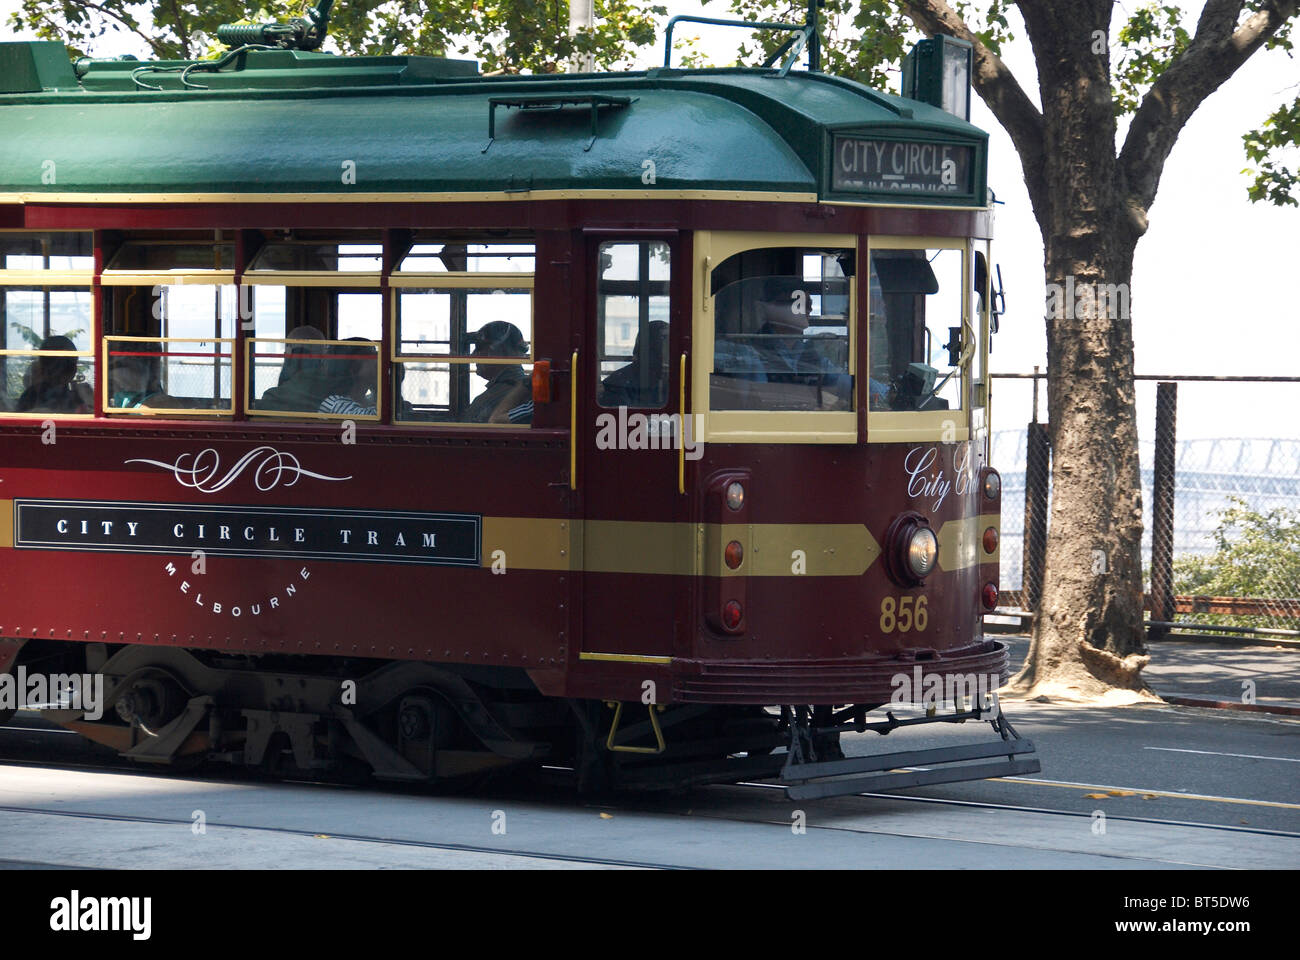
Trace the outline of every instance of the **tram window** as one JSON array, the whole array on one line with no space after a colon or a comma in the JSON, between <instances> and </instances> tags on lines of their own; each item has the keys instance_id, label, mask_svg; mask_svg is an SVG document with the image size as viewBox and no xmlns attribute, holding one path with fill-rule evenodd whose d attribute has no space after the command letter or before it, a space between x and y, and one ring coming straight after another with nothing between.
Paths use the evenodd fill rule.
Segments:
<instances>
[{"instance_id":1,"label":"tram window","mask_svg":"<svg viewBox=\"0 0 1300 960\"><path fill-rule=\"evenodd\" d=\"M364 272L379 273L382 263L382 245L378 243L347 243L320 241L267 242L253 257L248 266L249 272Z\"/></svg>"},{"instance_id":2,"label":"tram window","mask_svg":"<svg viewBox=\"0 0 1300 960\"><path fill-rule=\"evenodd\" d=\"M207 414L227 414L233 411L232 372L237 289L231 284L178 283L144 287L111 285L104 288L107 306L104 343L106 361L105 410L110 413L147 414L157 409L184 410Z\"/></svg>"},{"instance_id":3,"label":"tram window","mask_svg":"<svg viewBox=\"0 0 1300 960\"><path fill-rule=\"evenodd\" d=\"M110 260L105 269L109 271L191 270L234 270L234 243L170 241L130 241L123 243Z\"/></svg>"},{"instance_id":4,"label":"tram window","mask_svg":"<svg viewBox=\"0 0 1300 960\"><path fill-rule=\"evenodd\" d=\"M958 249L879 249L871 252L869 300L869 343L872 411L944 410L960 408L962 399L961 359L970 332L963 320L963 252Z\"/></svg>"},{"instance_id":5,"label":"tram window","mask_svg":"<svg viewBox=\"0 0 1300 960\"><path fill-rule=\"evenodd\" d=\"M93 270L93 250L91 233L16 233L0 232L0 270L19 270L28 271L41 270L56 271Z\"/></svg>"},{"instance_id":6,"label":"tram window","mask_svg":"<svg viewBox=\"0 0 1300 960\"><path fill-rule=\"evenodd\" d=\"M977 321L975 326L980 331L971 356L971 376L974 392L974 406L981 406L987 403L987 384L985 376L985 342L988 337L986 319L989 277L987 266L988 260L984 250L976 250L974 266L971 272L972 286L971 296L972 312Z\"/></svg>"},{"instance_id":7,"label":"tram window","mask_svg":"<svg viewBox=\"0 0 1300 960\"><path fill-rule=\"evenodd\" d=\"M3 386L0 405L5 411L27 413L89 413L93 411L94 361L90 354L91 314L91 291L82 289L0 287L0 382ZM68 356L66 351L82 352L84 356ZM34 269L26 266L14 269Z\"/></svg>"},{"instance_id":8,"label":"tram window","mask_svg":"<svg viewBox=\"0 0 1300 960\"><path fill-rule=\"evenodd\" d=\"M851 280L854 270L854 251L841 249L765 248L745 251L729 258L712 271L711 290L714 296L715 336L710 406L714 410L852 411L854 378L850 371Z\"/></svg>"},{"instance_id":9,"label":"tram window","mask_svg":"<svg viewBox=\"0 0 1300 960\"><path fill-rule=\"evenodd\" d=\"M394 373L394 420L409 422L485 423L525 425L531 422L530 349L532 338L532 295L528 285L495 288L435 287L402 287L396 290L397 312ZM511 418L509 414L516 407L524 407Z\"/></svg>"},{"instance_id":10,"label":"tram window","mask_svg":"<svg viewBox=\"0 0 1300 960\"><path fill-rule=\"evenodd\" d=\"M662 408L668 403L670 371L669 339L671 262L669 246L661 242L619 242L602 244L599 251L599 274L597 292L597 321L600 381L596 400L603 407Z\"/></svg>"},{"instance_id":11,"label":"tram window","mask_svg":"<svg viewBox=\"0 0 1300 960\"><path fill-rule=\"evenodd\" d=\"M251 287L252 337L248 339L248 410L253 415L314 417L332 415L377 418L379 389L378 374L378 346L382 333L382 294L323 286L281 286L259 282Z\"/></svg>"},{"instance_id":12,"label":"tram window","mask_svg":"<svg viewBox=\"0 0 1300 960\"><path fill-rule=\"evenodd\" d=\"M417 242L413 244L398 265L398 272L427 273L465 272L474 273L533 273L535 269L535 247L531 242L517 241L486 243Z\"/></svg>"}]
</instances>

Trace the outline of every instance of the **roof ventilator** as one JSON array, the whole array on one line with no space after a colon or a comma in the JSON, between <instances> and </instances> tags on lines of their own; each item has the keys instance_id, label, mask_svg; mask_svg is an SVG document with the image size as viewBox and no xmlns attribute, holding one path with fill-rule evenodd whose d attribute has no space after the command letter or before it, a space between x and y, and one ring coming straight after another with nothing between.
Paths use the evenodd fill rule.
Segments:
<instances>
[{"instance_id":1,"label":"roof ventilator","mask_svg":"<svg viewBox=\"0 0 1300 960\"><path fill-rule=\"evenodd\" d=\"M517 108L523 111L557 111L569 106L590 106L591 136L583 151L591 151L598 135L599 108L626 108L639 98L620 96L588 95L584 96L549 96L514 98L490 98L489 105L488 141L480 152L485 154L495 141L495 116L497 107Z\"/></svg>"}]
</instances>

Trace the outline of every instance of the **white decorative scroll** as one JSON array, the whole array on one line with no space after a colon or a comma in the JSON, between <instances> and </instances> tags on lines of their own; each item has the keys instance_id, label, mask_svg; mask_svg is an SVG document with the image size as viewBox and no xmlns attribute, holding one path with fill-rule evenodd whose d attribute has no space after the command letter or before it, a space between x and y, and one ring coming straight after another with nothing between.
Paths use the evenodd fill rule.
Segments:
<instances>
[{"instance_id":1,"label":"white decorative scroll","mask_svg":"<svg viewBox=\"0 0 1300 960\"><path fill-rule=\"evenodd\" d=\"M217 493L226 488L248 468L252 468L254 482L258 490L265 492L280 486L291 487L303 476L334 482L348 480L352 477L332 477L301 468L299 461L293 454L279 451L269 446L259 446L246 453L220 477L220 456L214 448L207 448L196 454L185 453L178 455L174 463L145 459L128 459L124 463L143 463L172 471L176 480L183 486L207 494Z\"/></svg>"}]
</instances>

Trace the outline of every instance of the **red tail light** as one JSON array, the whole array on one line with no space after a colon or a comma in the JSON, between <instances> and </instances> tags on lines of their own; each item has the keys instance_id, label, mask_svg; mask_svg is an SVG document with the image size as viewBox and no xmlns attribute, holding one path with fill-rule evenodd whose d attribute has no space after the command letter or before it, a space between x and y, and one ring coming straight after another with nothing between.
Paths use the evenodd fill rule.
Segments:
<instances>
[{"instance_id":1,"label":"red tail light","mask_svg":"<svg viewBox=\"0 0 1300 960\"><path fill-rule=\"evenodd\" d=\"M989 527L984 531L983 538L983 549L988 554L992 554L997 550L999 539L997 530L993 527Z\"/></svg>"},{"instance_id":2,"label":"red tail light","mask_svg":"<svg viewBox=\"0 0 1300 960\"><path fill-rule=\"evenodd\" d=\"M983 605L986 609L991 610L995 609L997 605L999 596L998 588L992 583L986 583L983 588L981 597Z\"/></svg>"},{"instance_id":3,"label":"red tail light","mask_svg":"<svg viewBox=\"0 0 1300 960\"><path fill-rule=\"evenodd\" d=\"M723 622L725 627L731 631L738 628L743 618L743 611L740 603L734 600L730 600L723 606Z\"/></svg>"},{"instance_id":4,"label":"red tail light","mask_svg":"<svg viewBox=\"0 0 1300 960\"><path fill-rule=\"evenodd\" d=\"M739 568L743 560L744 551L741 543L734 540L728 543L724 551L724 557L727 567L733 570Z\"/></svg>"}]
</instances>

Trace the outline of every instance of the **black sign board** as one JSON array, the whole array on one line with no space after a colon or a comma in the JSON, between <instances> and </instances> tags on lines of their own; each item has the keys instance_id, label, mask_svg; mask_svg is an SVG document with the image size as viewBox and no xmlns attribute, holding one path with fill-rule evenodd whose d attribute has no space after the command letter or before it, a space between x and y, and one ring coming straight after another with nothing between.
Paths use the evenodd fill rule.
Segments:
<instances>
[{"instance_id":1,"label":"black sign board","mask_svg":"<svg viewBox=\"0 0 1300 960\"><path fill-rule=\"evenodd\" d=\"M834 136L832 143L832 191L845 193L896 194L914 196L969 198L974 191L972 180L975 170L975 146L961 144L873 139L850 136Z\"/></svg>"},{"instance_id":2,"label":"black sign board","mask_svg":"<svg viewBox=\"0 0 1300 960\"><path fill-rule=\"evenodd\" d=\"M276 507L15 499L14 548L166 554L187 554L200 549L212 555L442 565L480 566L481 515Z\"/></svg>"}]
</instances>

